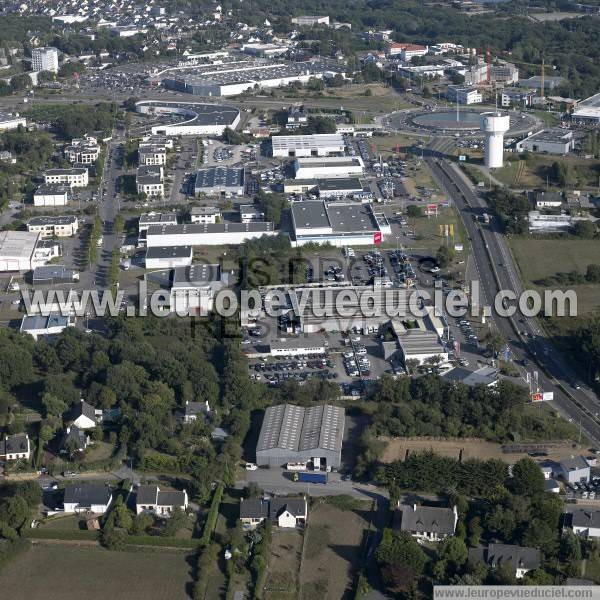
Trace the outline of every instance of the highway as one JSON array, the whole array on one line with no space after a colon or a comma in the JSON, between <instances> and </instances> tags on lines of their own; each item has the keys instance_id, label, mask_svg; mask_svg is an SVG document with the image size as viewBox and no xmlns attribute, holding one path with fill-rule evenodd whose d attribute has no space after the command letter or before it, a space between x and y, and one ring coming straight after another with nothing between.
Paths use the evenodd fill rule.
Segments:
<instances>
[{"instance_id":1,"label":"highway","mask_svg":"<svg viewBox=\"0 0 600 600\"><path fill-rule=\"evenodd\" d=\"M443 150L452 140L436 139L429 145L425 160L434 177L449 196L459 211L471 243L481 288L481 304L491 306L499 290L512 290L518 296L524 291L518 269L504 236L499 230L497 224L484 225L475 218L490 210L483 198L456 166L443 158ZM554 392L553 406L566 418L575 424L596 444L600 444L600 402L595 394L583 386L579 390L573 385L578 379L566 363L560 353L548 338L537 318L524 316L518 309L513 317L501 317L492 310L492 317L495 327L509 342L513 356L518 360L528 359L527 371L538 371L539 391Z\"/></svg>"}]
</instances>

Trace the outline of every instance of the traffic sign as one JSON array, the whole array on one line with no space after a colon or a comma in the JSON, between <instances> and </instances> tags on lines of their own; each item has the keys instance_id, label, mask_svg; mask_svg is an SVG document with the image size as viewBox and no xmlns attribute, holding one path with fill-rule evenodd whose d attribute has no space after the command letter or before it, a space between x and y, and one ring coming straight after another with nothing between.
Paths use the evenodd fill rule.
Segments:
<instances>
[{"instance_id":1,"label":"traffic sign","mask_svg":"<svg viewBox=\"0 0 600 600\"><path fill-rule=\"evenodd\" d=\"M543 400L543 394L541 393L533 393L532 395L531 393L531 398L532 402L542 402Z\"/></svg>"}]
</instances>

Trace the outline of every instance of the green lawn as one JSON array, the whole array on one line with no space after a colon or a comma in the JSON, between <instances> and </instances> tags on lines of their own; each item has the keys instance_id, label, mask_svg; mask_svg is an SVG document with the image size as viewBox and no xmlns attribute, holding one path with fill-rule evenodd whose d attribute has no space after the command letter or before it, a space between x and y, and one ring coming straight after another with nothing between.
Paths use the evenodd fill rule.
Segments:
<instances>
[{"instance_id":1,"label":"green lawn","mask_svg":"<svg viewBox=\"0 0 600 600\"><path fill-rule=\"evenodd\" d=\"M105 600L109 598L116 600L183 600L188 597L189 587L192 581L191 568L184 553L154 552L111 552L98 547L72 547L64 545L36 545L7 565L0 575L0 587L4 598L44 598L48 600Z\"/></svg>"}]
</instances>

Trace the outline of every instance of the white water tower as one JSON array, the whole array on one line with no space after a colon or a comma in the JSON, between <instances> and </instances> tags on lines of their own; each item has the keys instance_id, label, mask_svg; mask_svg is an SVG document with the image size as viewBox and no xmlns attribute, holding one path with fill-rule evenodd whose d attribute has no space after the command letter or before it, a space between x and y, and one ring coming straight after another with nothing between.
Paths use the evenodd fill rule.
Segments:
<instances>
[{"instance_id":1,"label":"white water tower","mask_svg":"<svg viewBox=\"0 0 600 600\"><path fill-rule=\"evenodd\" d=\"M503 164L504 135L508 130L510 126L510 120L508 115L504 115L499 112L488 112L480 114L480 129L485 135L485 156L484 163L487 168L501 168Z\"/></svg>"}]
</instances>

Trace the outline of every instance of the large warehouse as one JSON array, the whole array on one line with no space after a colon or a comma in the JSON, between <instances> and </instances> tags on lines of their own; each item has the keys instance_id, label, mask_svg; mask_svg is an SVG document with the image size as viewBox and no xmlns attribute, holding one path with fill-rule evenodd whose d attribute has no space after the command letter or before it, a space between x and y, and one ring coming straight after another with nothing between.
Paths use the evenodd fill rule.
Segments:
<instances>
[{"instance_id":1,"label":"large warehouse","mask_svg":"<svg viewBox=\"0 0 600 600\"><path fill-rule=\"evenodd\" d=\"M146 244L148 248L186 245L190 246L213 245L238 245L250 239L259 238L265 235L270 236L278 234L272 222L262 222L240 223L227 222L221 223L170 225L165 226L157 225L150 226L147 232Z\"/></svg>"},{"instance_id":2,"label":"large warehouse","mask_svg":"<svg viewBox=\"0 0 600 600\"><path fill-rule=\"evenodd\" d=\"M235 129L240 121L240 111L233 107L214 104L187 102L176 102L147 100L136 103L136 111L141 114L174 116L178 115L182 117L182 121L175 123L168 123L152 126L152 135L174 136L185 135L222 135L226 128Z\"/></svg>"},{"instance_id":3,"label":"large warehouse","mask_svg":"<svg viewBox=\"0 0 600 600\"><path fill-rule=\"evenodd\" d=\"M271 139L273 156L282 158L289 157L305 157L328 156L334 154L344 154L345 150L345 143L342 135L338 134L314 134L312 135L291 135L273 136Z\"/></svg>"},{"instance_id":4,"label":"large warehouse","mask_svg":"<svg viewBox=\"0 0 600 600\"><path fill-rule=\"evenodd\" d=\"M588 124L593 124L597 125L600 124L600 93L599 93L580 102L572 113L572 120L579 123Z\"/></svg>"},{"instance_id":5,"label":"large warehouse","mask_svg":"<svg viewBox=\"0 0 600 600\"><path fill-rule=\"evenodd\" d=\"M327 243L338 247L360 245L370 245L382 243L385 235L391 234L391 227L385 216L381 213L374 213L372 207L367 204L342 204L311 201L292 203L291 211L293 230L292 245L296 247L311 243L323 244Z\"/></svg>"},{"instance_id":6,"label":"large warehouse","mask_svg":"<svg viewBox=\"0 0 600 600\"><path fill-rule=\"evenodd\" d=\"M244 168L220 167L207 167L197 171L194 188L195 195L202 193L209 195L243 195L244 191Z\"/></svg>"},{"instance_id":7,"label":"large warehouse","mask_svg":"<svg viewBox=\"0 0 600 600\"><path fill-rule=\"evenodd\" d=\"M311 462L315 469L340 468L342 444L345 422L345 413L344 408L326 404L306 408L289 404L270 406L266 410L256 450L256 461L259 466L279 467L288 463Z\"/></svg>"},{"instance_id":8,"label":"large warehouse","mask_svg":"<svg viewBox=\"0 0 600 600\"><path fill-rule=\"evenodd\" d=\"M211 97L233 96L257 88L271 88L287 85L293 82L307 83L311 78L322 78L325 68L319 63L306 62L288 63L283 62L271 63L260 61L232 61L219 64L201 65L190 67L180 67L164 71L159 75L162 85L168 89L200 96Z\"/></svg>"},{"instance_id":9,"label":"large warehouse","mask_svg":"<svg viewBox=\"0 0 600 600\"><path fill-rule=\"evenodd\" d=\"M294 161L294 168L295 178L300 179L311 179L362 176L364 168L364 163L361 157L351 157L341 156L339 157L324 157L296 158Z\"/></svg>"},{"instance_id":10,"label":"large warehouse","mask_svg":"<svg viewBox=\"0 0 600 600\"><path fill-rule=\"evenodd\" d=\"M44 261L37 261L35 255L37 245L40 238L40 234L36 232L12 231L0 232L0 272L23 271L29 271L44 263Z\"/></svg>"},{"instance_id":11,"label":"large warehouse","mask_svg":"<svg viewBox=\"0 0 600 600\"><path fill-rule=\"evenodd\" d=\"M540 131L535 133L516 144L516 148L518 152L522 152L526 151L538 153L562 155L568 154L574 147L573 133L571 131L558 128L553 128Z\"/></svg>"}]
</instances>

